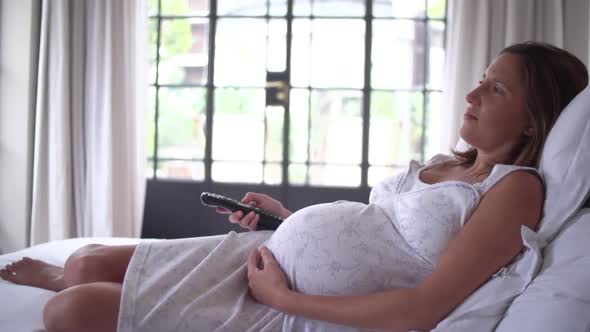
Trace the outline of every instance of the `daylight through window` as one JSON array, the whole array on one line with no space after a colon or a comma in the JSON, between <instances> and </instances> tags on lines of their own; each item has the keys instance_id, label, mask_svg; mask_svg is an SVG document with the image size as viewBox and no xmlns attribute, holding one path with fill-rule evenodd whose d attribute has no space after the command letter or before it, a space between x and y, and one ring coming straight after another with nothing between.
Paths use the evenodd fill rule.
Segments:
<instances>
[{"instance_id":1,"label":"daylight through window","mask_svg":"<svg viewBox=\"0 0 590 332\"><path fill-rule=\"evenodd\" d=\"M432 137L438 136L438 115L441 107L442 73L445 50L446 4L445 0L179 0L150 0L150 97L147 128L148 178L278 185L295 185L365 187L396 173L412 159L423 160L433 154Z\"/></svg>"}]
</instances>

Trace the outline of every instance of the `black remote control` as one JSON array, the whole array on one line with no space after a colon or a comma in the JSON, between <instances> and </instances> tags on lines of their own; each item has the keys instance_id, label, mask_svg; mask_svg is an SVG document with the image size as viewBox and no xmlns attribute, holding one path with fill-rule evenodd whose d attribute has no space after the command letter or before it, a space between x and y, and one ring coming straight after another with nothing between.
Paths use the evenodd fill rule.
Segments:
<instances>
[{"instance_id":1,"label":"black remote control","mask_svg":"<svg viewBox=\"0 0 590 332\"><path fill-rule=\"evenodd\" d=\"M209 207L221 207L233 212L240 210L246 215L248 213L252 211L259 214L260 218L257 225L257 229L266 230L276 230L284 220L284 219L269 212L254 206L246 204L234 199L217 194L207 192L203 192L200 197L202 203Z\"/></svg>"}]
</instances>

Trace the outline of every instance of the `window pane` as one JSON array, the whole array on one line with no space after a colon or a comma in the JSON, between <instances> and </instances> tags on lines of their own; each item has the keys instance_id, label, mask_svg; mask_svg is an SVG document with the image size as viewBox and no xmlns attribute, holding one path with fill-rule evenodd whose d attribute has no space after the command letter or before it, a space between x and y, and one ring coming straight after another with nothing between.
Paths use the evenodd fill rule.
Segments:
<instances>
[{"instance_id":1,"label":"window pane","mask_svg":"<svg viewBox=\"0 0 590 332\"><path fill-rule=\"evenodd\" d=\"M218 0L218 15L254 16L270 14L271 15L286 15L287 9L287 5L286 0L274 0L270 1L266 0Z\"/></svg>"},{"instance_id":2,"label":"window pane","mask_svg":"<svg viewBox=\"0 0 590 332\"><path fill-rule=\"evenodd\" d=\"M368 185L372 187L384 180L390 177L397 175L406 169L406 167L390 167L374 166L370 166L368 172Z\"/></svg>"},{"instance_id":3,"label":"window pane","mask_svg":"<svg viewBox=\"0 0 590 332\"><path fill-rule=\"evenodd\" d=\"M305 185L307 182L307 173L308 167L304 164L290 164L289 167L289 184L300 185Z\"/></svg>"},{"instance_id":4,"label":"window pane","mask_svg":"<svg viewBox=\"0 0 590 332\"><path fill-rule=\"evenodd\" d=\"M148 13L150 16L155 15L157 15L159 10L158 5L159 7L159 0L149 0L148 5Z\"/></svg>"},{"instance_id":5,"label":"window pane","mask_svg":"<svg viewBox=\"0 0 590 332\"><path fill-rule=\"evenodd\" d=\"M362 148L362 103L362 95L361 91L346 90L340 91L314 90L312 94L311 119L311 150L310 160L316 162L360 164Z\"/></svg>"},{"instance_id":6,"label":"window pane","mask_svg":"<svg viewBox=\"0 0 590 332\"><path fill-rule=\"evenodd\" d=\"M389 17L406 18L425 17L425 0L390 0L388 1L374 1L373 14L376 17Z\"/></svg>"},{"instance_id":7,"label":"window pane","mask_svg":"<svg viewBox=\"0 0 590 332\"><path fill-rule=\"evenodd\" d=\"M428 0L428 16L432 18L440 18L445 17L446 9L446 0Z\"/></svg>"},{"instance_id":8,"label":"window pane","mask_svg":"<svg viewBox=\"0 0 590 332\"><path fill-rule=\"evenodd\" d=\"M310 16L312 11L311 6L311 1L313 0L297 0L293 2L293 15L296 16Z\"/></svg>"},{"instance_id":9,"label":"window pane","mask_svg":"<svg viewBox=\"0 0 590 332\"><path fill-rule=\"evenodd\" d=\"M311 58L311 85L314 87L332 87L355 88L362 88L364 81L364 36L365 24L363 20L342 20L318 19L312 21Z\"/></svg>"},{"instance_id":10,"label":"window pane","mask_svg":"<svg viewBox=\"0 0 590 332\"><path fill-rule=\"evenodd\" d=\"M429 30L429 65L428 88L442 90L442 80L445 55L444 43L445 25L443 22L431 21L428 26Z\"/></svg>"},{"instance_id":11,"label":"window pane","mask_svg":"<svg viewBox=\"0 0 590 332\"><path fill-rule=\"evenodd\" d=\"M336 17L348 16L349 17L361 17L365 15L365 1L361 0L295 0L293 9L294 15L308 16L312 14L315 16Z\"/></svg>"},{"instance_id":12,"label":"window pane","mask_svg":"<svg viewBox=\"0 0 590 332\"><path fill-rule=\"evenodd\" d=\"M172 161L159 161L158 163L157 178L177 179L192 180L200 181L204 180L204 162L197 162L182 160L174 160Z\"/></svg>"},{"instance_id":13,"label":"window pane","mask_svg":"<svg viewBox=\"0 0 590 332\"><path fill-rule=\"evenodd\" d=\"M309 185L327 186L350 187L359 186L361 181L361 168L358 166L348 166L316 165L311 165L309 168Z\"/></svg>"},{"instance_id":14,"label":"window pane","mask_svg":"<svg viewBox=\"0 0 590 332\"><path fill-rule=\"evenodd\" d=\"M390 89L401 89L422 88L424 83L424 23L410 20L374 20L373 29L372 64L372 85L375 88Z\"/></svg>"},{"instance_id":15,"label":"window pane","mask_svg":"<svg viewBox=\"0 0 590 332\"><path fill-rule=\"evenodd\" d=\"M306 19L296 19L293 24L292 61L292 85L301 87L305 86L324 87L362 88L364 81L364 20L342 20L318 19L313 21Z\"/></svg>"},{"instance_id":16,"label":"window pane","mask_svg":"<svg viewBox=\"0 0 590 332\"><path fill-rule=\"evenodd\" d=\"M360 166L328 165L316 165L296 164L291 164L289 167L289 184L294 185L309 185L345 187L354 187L360 185L361 175L361 170Z\"/></svg>"},{"instance_id":17,"label":"window pane","mask_svg":"<svg viewBox=\"0 0 590 332\"><path fill-rule=\"evenodd\" d=\"M215 86L264 86L266 81L266 48L267 24L265 19L226 19L218 19L216 38L215 81Z\"/></svg>"},{"instance_id":18,"label":"window pane","mask_svg":"<svg viewBox=\"0 0 590 332\"><path fill-rule=\"evenodd\" d=\"M215 160L262 161L264 153L265 119L265 89L231 88L217 88L215 92L215 107L213 125L212 153ZM234 169L234 172L241 173L240 169Z\"/></svg>"},{"instance_id":19,"label":"window pane","mask_svg":"<svg viewBox=\"0 0 590 332\"><path fill-rule=\"evenodd\" d=\"M282 182L282 168L280 164L266 164L264 170L264 183L267 184L275 185L283 183Z\"/></svg>"},{"instance_id":20,"label":"window pane","mask_svg":"<svg viewBox=\"0 0 590 332\"><path fill-rule=\"evenodd\" d=\"M267 70L273 72L281 72L286 70L286 59L287 41L286 37L287 31L287 22L283 19L271 19L267 27L268 41L267 66Z\"/></svg>"},{"instance_id":21,"label":"window pane","mask_svg":"<svg viewBox=\"0 0 590 332\"><path fill-rule=\"evenodd\" d=\"M162 15L199 15L201 16L209 14L209 0L162 0ZM149 0L153 2L157 0Z\"/></svg>"},{"instance_id":22,"label":"window pane","mask_svg":"<svg viewBox=\"0 0 590 332\"><path fill-rule=\"evenodd\" d=\"M442 130L441 125L442 121L441 116L441 111L443 106L442 93L438 92L434 92L427 94L426 132L425 149L425 160L429 159L437 153L448 153L452 147L446 146L442 146L439 144Z\"/></svg>"},{"instance_id":23,"label":"window pane","mask_svg":"<svg viewBox=\"0 0 590 332\"><path fill-rule=\"evenodd\" d=\"M310 94L308 89L292 89L290 95L290 122L289 155L289 160L296 162L304 162L308 160L309 120L309 112Z\"/></svg>"},{"instance_id":24,"label":"window pane","mask_svg":"<svg viewBox=\"0 0 590 332\"><path fill-rule=\"evenodd\" d=\"M250 183L262 183L262 163L246 162L222 162L218 161L212 163L212 180L218 182Z\"/></svg>"},{"instance_id":25,"label":"window pane","mask_svg":"<svg viewBox=\"0 0 590 332\"><path fill-rule=\"evenodd\" d=\"M207 18L192 18L188 19L170 19L162 20L162 31L160 51L159 84L205 84L207 80L208 38L209 23Z\"/></svg>"},{"instance_id":26,"label":"window pane","mask_svg":"<svg viewBox=\"0 0 590 332\"><path fill-rule=\"evenodd\" d=\"M269 14L272 16L285 16L287 13L287 0L272 0L270 4Z\"/></svg>"},{"instance_id":27,"label":"window pane","mask_svg":"<svg viewBox=\"0 0 590 332\"><path fill-rule=\"evenodd\" d=\"M158 146L158 158L173 158L202 159L204 156L205 142L205 131L206 116L205 112L206 96L206 90L202 88L160 88L159 93Z\"/></svg>"},{"instance_id":28,"label":"window pane","mask_svg":"<svg viewBox=\"0 0 590 332\"><path fill-rule=\"evenodd\" d=\"M284 109L282 106L270 107L270 106L266 108L266 117L265 140L265 161L283 161L283 131Z\"/></svg>"},{"instance_id":29,"label":"window pane","mask_svg":"<svg viewBox=\"0 0 590 332\"><path fill-rule=\"evenodd\" d=\"M292 25L292 38L291 61L291 82L292 86L305 87L310 86L311 66L311 20L307 19L294 19Z\"/></svg>"},{"instance_id":30,"label":"window pane","mask_svg":"<svg viewBox=\"0 0 590 332\"><path fill-rule=\"evenodd\" d=\"M369 152L369 163L373 165L406 165L411 159L421 160L423 94L416 92L412 93L406 92L373 92L371 96L371 110Z\"/></svg>"},{"instance_id":31,"label":"window pane","mask_svg":"<svg viewBox=\"0 0 590 332\"><path fill-rule=\"evenodd\" d=\"M218 11L218 15L265 15L267 12L267 8L266 4L267 0L242 0L238 1L234 0L217 0Z\"/></svg>"}]
</instances>

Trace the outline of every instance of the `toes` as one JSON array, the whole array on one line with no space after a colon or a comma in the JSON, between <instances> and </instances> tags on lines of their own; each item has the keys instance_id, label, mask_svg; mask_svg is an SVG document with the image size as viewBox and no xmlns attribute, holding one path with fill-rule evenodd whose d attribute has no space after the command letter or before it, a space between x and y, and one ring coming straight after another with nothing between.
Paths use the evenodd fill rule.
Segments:
<instances>
[{"instance_id":1,"label":"toes","mask_svg":"<svg viewBox=\"0 0 590 332\"><path fill-rule=\"evenodd\" d=\"M9 271L5 269L1 269L0 272L0 278L7 280L13 275L9 272Z\"/></svg>"},{"instance_id":2,"label":"toes","mask_svg":"<svg viewBox=\"0 0 590 332\"><path fill-rule=\"evenodd\" d=\"M12 266L15 268L17 268L23 265L28 263L29 261L24 258L22 259L21 259L17 261L12 263Z\"/></svg>"}]
</instances>

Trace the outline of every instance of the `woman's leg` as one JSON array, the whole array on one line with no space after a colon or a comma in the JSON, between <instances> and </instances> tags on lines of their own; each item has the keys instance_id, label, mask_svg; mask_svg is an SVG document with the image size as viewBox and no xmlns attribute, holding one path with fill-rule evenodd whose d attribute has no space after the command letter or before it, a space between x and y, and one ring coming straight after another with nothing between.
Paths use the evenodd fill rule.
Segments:
<instances>
[{"instance_id":1,"label":"woman's leg","mask_svg":"<svg viewBox=\"0 0 590 332\"><path fill-rule=\"evenodd\" d=\"M122 283L128 266L136 246L134 245L110 246L91 244L79 249L69 256L63 268L38 260L26 257L14 263L8 265L0 271L0 278L10 281L14 283L58 291L77 285L100 281Z\"/></svg>"},{"instance_id":2,"label":"woman's leg","mask_svg":"<svg viewBox=\"0 0 590 332\"><path fill-rule=\"evenodd\" d=\"M47 332L55 332L82 331L86 332L101 331L116 331L120 304L122 286L120 283L108 282L93 282L68 288L58 293L49 300L44 308L43 315L44 322Z\"/></svg>"}]
</instances>

